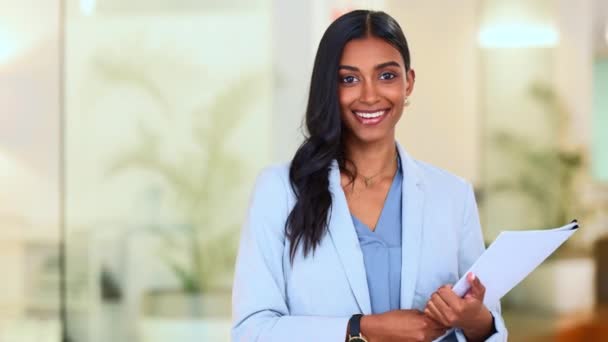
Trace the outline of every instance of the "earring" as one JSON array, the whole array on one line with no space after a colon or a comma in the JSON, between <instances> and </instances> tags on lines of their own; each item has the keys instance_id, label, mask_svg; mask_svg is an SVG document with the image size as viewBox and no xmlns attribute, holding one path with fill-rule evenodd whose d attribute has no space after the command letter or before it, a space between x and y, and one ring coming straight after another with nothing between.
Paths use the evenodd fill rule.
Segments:
<instances>
[{"instance_id":1,"label":"earring","mask_svg":"<svg viewBox=\"0 0 608 342\"><path fill-rule=\"evenodd\" d=\"M405 97L404 106L406 106L406 107L410 105L411 103L409 99L407 98L409 97Z\"/></svg>"}]
</instances>

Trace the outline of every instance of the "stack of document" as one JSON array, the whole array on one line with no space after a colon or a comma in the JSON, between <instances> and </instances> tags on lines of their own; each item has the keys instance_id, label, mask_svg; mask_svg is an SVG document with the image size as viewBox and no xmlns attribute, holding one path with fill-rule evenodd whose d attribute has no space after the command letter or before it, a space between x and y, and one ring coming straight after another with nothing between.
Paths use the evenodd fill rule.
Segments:
<instances>
[{"instance_id":1,"label":"stack of document","mask_svg":"<svg viewBox=\"0 0 608 342\"><path fill-rule=\"evenodd\" d=\"M575 219L569 224L559 228L544 230L520 231L502 231L496 239L457 283L453 287L453 291L460 296L464 296L470 287L465 275L471 272L477 276L486 289L484 300L486 305L495 303L520 282L537 267L573 234L579 228L578 223Z\"/></svg>"}]
</instances>

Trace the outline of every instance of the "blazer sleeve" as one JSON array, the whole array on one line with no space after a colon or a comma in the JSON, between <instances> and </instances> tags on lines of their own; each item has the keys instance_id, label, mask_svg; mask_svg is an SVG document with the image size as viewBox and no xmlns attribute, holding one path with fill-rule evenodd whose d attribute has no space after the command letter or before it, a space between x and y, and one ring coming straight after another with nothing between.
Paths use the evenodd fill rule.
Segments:
<instances>
[{"instance_id":1,"label":"blazer sleeve","mask_svg":"<svg viewBox=\"0 0 608 342\"><path fill-rule=\"evenodd\" d=\"M460 244L459 259L459 277L462 277L485 250L485 246L482 233L477 206L472 186L467 183L464 214L464 221ZM494 317L495 329L495 333L489 337L486 341L491 342L507 341L508 332L501 314L501 307L499 301L487 307ZM461 329L456 329L456 335L459 342L467 341Z\"/></svg>"},{"instance_id":2,"label":"blazer sleeve","mask_svg":"<svg viewBox=\"0 0 608 342\"><path fill-rule=\"evenodd\" d=\"M289 311L283 267L283 257L286 246L284 228L285 222L291 208L288 208L289 189L285 170L277 166L266 169L258 176L250 202L246 220L243 226L235 270L232 298L232 340L241 342L260 341L344 341L349 317L292 316Z\"/></svg>"}]
</instances>

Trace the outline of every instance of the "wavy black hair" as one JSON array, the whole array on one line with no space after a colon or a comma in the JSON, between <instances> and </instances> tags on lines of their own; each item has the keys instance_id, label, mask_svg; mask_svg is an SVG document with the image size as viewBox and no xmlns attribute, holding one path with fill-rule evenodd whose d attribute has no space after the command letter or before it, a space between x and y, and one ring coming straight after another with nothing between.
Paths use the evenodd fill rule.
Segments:
<instances>
[{"instance_id":1,"label":"wavy black hair","mask_svg":"<svg viewBox=\"0 0 608 342\"><path fill-rule=\"evenodd\" d=\"M329 172L333 160L337 160L339 167L344 170L346 162L342 137L343 127L341 119L338 95L338 68L344 46L351 40L371 36L383 39L397 49L403 58L406 71L410 71L410 56L407 41L397 21L386 13L380 11L356 10L340 16L326 30L320 42L314 62L305 117L306 138L293 157L289 173L291 187L296 196L297 200L286 221L285 227L286 235L290 242L290 259L292 263L301 243L304 257L314 252L327 230L332 201L329 185ZM350 178L354 180L355 174L349 173Z\"/></svg>"}]
</instances>

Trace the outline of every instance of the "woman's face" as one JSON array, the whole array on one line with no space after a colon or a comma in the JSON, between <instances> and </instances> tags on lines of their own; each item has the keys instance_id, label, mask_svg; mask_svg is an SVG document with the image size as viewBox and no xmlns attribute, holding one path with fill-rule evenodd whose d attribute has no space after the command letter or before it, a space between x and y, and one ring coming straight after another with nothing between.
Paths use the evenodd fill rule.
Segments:
<instances>
[{"instance_id":1,"label":"woman's face","mask_svg":"<svg viewBox=\"0 0 608 342\"><path fill-rule=\"evenodd\" d=\"M382 39L371 36L364 38L352 40L346 44L340 60L338 82L338 92L342 121L346 128L348 137L366 143L378 141L384 139L394 139L395 127L401 116L406 98L411 92L413 88L415 75L413 69L406 73L403 59L398 50Z\"/></svg>"}]
</instances>

